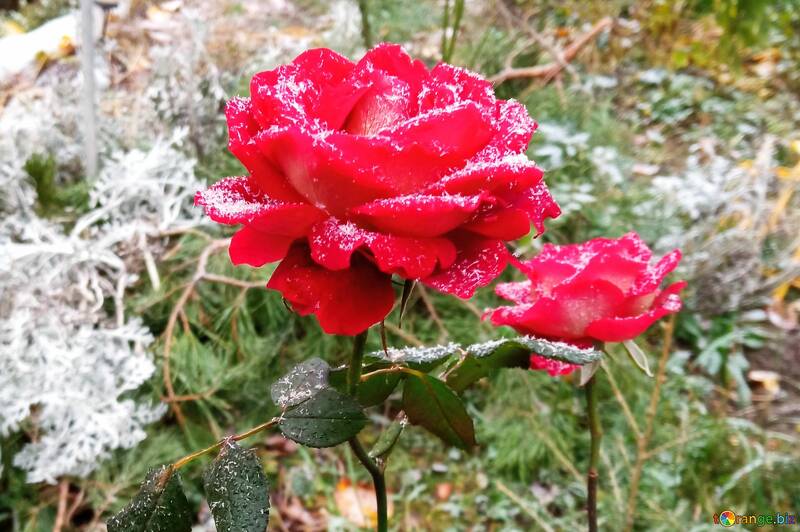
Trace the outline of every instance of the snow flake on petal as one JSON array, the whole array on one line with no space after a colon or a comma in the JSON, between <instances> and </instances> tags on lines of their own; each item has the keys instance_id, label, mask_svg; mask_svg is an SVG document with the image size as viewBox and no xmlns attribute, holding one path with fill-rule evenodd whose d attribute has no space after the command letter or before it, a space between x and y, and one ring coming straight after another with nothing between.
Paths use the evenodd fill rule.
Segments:
<instances>
[{"instance_id":1,"label":"snow flake on petal","mask_svg":"<svg viewBox=\"0 0 800 532\"><path fill-rule=\"evenodd\" d=\"M548 374L553 377L570 374L581 366L557 360L540 356L536 354L531 354L530 359L530 369L547 371Z\"/></svg>"},{"instance_id":2,"label":"snow flake on petal","mask_svg":"<svg viewBox=\"0 0 800 532\"><path fill-rule=\"evenodd\" d=\"M448 268L422 280L423 283L445 293L455 295L463 299L467 299L473 296L476 289L487 285L499 275L505 267L508 261L508 252L502 241L481 238L463 235L459 235L453 239L458 251L455 262Z\"/></svg>"}]
</instances>

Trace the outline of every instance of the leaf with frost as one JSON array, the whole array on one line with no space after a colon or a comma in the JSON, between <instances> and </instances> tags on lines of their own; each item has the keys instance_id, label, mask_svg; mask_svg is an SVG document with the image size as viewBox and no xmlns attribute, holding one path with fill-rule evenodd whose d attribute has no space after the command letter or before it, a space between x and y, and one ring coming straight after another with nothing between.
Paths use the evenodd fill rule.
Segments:
<instances>
[{"instance_id":1,"label":"leaf with frost","mask_svg":"<svg viewBox=\"0 0 800 532\"><path fill-rule=\"evenodd\" d=\"M109 532L188 532L192 530L193 513L183 491L178 473L166 466L150 470L147 476L135 498L122 510L108 521L107 526Z\"/></svg>"},{"instance_id":2,"label":"leaf with frost","mask_svg":"<svg viewBox=\"0 0 800 532\"><path fill-rule=\"evenodd\" d=\"M460 362L448 377L448 385L460 391L473 382L493 370L502 367L527 367L527 360L530 353L572 364L584 365L600 359L601 353L593 349L580 348L570 344L545 340L526 336L493 340L462 347L455 343L438 346L426 347L390 348L386 351L378 351L370 354L368 358L403 365L410 365L428 370L457 356Z\"/></svg>"},{"instance_id":3,"label":"leaf with frost","mask_svg":"<svg viewBox=\"0 0 800 532\"><path fill-rule=\"evenodd\" d=\"M288 410L281 419L279 426L284 436L300 444L316 448L331 447L346 441L360 432L366 424L367 420L359 403L353 397L342 394L331 388L326 388L308 400Z\"/></svg>"},{"instance_id":4,"label":"leaf with frost","mask_svg":"<svg viewBox=\"0 0 800 532\"><path fill-rule=\"evenodd\" d=\"M241 448L234 440L226 440L217 457L207 468L203 476L203 482L209 506L218 532L264 532L267 527L269 515L269 496L267 479L260 462L254 450Z\"/></svg>"},{"instance_id":5,"label":"leaf with frost","mask_svg":"<svg viewBox=\"0 0 800 532\"><path fill-rule=\"evenodd\" d=\"M297 365L272 385L271 390L271 398L276 405L283 409L295 406L309 399L324 389L328 387L328 377L330 370L329 365L318 357L314 357Z\"/></svg>"}]
</instances>

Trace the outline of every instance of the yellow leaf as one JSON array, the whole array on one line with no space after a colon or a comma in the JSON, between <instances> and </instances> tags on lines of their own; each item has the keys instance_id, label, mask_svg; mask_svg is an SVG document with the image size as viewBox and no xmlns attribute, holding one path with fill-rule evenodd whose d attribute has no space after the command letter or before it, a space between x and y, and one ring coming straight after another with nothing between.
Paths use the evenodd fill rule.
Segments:
<instances>
[{"instance_id":1,"label":"yellow leaf","mask_svg":"<svg viewBox=\"0 0 800 532\"><path fill-rule=\"evenodd\" d=\"M355 525L362 528L375 528L377 524L377 507L375 495L371 487L367 485L354 484L347 478L342 478L337 484L334 494L334 498L337 508L343 517ZM393 513L393 504L389 498L387 512L390 518Z\"/></svg>"},{"instance_id":2,"label":"yellow leaf","mask_svg":"<svg viewBox=\"0 0 800 532\"><path fill-rule=\"evenodd\" d=\"M25 33L25 29L18 23L14 21L10 20L5 20L2 24L2 33L8 35Z\"/></svg>"}]
</instances>

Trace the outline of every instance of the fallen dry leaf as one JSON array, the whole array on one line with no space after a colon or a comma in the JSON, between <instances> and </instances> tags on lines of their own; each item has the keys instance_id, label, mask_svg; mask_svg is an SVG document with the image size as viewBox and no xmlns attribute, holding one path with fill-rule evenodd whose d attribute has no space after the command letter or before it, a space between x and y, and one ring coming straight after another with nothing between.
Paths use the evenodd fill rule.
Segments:
<instances>
[{"instance_id":1,"label":"fallen dry leaf","mask_svg":"<svg viewBox=\"0 0 800 532\"><path fill-rule=\"evenodd\" d=\"M359 484L353 485L350 480L346 478L342 478L338 483L334 494L334 498L337 508L343 517L356 526L363 527L375 528L377 524L377 508L375 496L371 485ZM393 505L390 498L387 509L388 515L390 518L393 513Z\"/></svg>"}]
</instances>

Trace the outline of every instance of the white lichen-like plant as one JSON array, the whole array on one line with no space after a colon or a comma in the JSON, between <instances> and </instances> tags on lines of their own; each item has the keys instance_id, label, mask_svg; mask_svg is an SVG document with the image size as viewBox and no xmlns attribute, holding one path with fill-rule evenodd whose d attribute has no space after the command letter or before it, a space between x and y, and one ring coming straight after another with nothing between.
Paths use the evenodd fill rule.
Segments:
<instances>
[{"instance_id":1,"label":"white lichen-like plant","mask_svg":"<svg viewBox=\"0 0 800 532\"><path fill-rule=\"evenodd\" d=\"M125 316L125 292L145 270L154 286L159 284L155 261L163 235L198 225L198 215L192 207L192 195L200 185L194 175L195 161L181 149L186 130L168 139L156 139L148 148L125 150L108 143L100 174L88 188L88 203L82 215L72 212L46 218L38 214L36 189L24 169L25 161L37 153L49 153L58 163L62 175L77 155L62 148L75 143L60 140L76 130L77 103L54 85L29 100L23 95L15 100L0 119L17 133L0 139L1 185L7 193L0 208L0 325L0 438L24 429L30 441L13 458L14 465L26 471L30 482L54 482L62 475L86 476L115 449L131 448L145 437L144 427L164 414L164 405L137 398L136 391L153 376L155 368L148 348L153 336L138 320ZM65 112L53 123L51 115L31 111L41 102Z\"/></svg>"}]
</instances>

